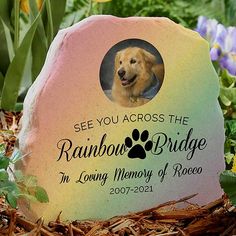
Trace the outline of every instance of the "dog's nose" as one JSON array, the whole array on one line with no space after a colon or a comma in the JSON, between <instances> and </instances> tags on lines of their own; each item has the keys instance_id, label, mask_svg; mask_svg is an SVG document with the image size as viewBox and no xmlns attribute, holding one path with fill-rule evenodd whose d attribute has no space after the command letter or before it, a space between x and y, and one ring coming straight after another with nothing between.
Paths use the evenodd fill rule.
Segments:
<instances>
[{"instance_id":1,"label":"dog's nose","mask_svg":"<svg viewBox=\"0 0 236 236\"><path fill-rule=\"evenodd\" d=\"M118 70L118 75L122 78L125 74L126 73L124 69L122 68Z\"/></svg>"}]
</instances>

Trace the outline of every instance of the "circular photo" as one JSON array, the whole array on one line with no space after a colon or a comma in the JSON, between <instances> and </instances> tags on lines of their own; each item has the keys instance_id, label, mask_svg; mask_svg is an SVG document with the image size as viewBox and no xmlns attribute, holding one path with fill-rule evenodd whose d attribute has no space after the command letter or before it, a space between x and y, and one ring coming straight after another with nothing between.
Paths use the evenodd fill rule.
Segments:
<instances>
[{"instance_id":1,"label":"circular photo","mask_svg":"<svg viewBox=\"0 0 236 236\"><path fill-rule=\"evenodd\" d=\"M100 69L100 80L101 86L106 96L112 101L124 107L135 107L143 105L150 101L158 94L164 79L164 64L161 55L155 47L146 41L138 39L127 39L116 44L107 52L103 59Z\"/></svg>"}]
</instances>

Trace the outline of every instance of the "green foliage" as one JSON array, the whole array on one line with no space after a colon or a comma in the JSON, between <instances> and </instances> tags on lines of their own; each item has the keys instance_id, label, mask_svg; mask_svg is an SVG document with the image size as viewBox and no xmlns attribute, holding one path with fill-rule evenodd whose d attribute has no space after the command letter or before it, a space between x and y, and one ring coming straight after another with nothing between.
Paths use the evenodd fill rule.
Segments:
<instances>
[{"instance_id":1,"label":"green foliage","mask_svg":"<svg viewBox=\"0 0 236 236\"><path fill-rule=\"evenodd\" d=\"M2 72L1 75L5 74L10 63L9 53L8 52L7 37L5 33L4 21L0 20L0 37L1 41L0 48L0 53L2 62L0 64L0 71Z\"/></svg>"},{"instance_id":2,"label":"green foliage","mask_svg":"<svg viewBox=\"0 0 236 236\"><path fill-rule=\"evenodd\" d=\"M61 26L61 28L65 28L70 26L77 22L78 22L88 16L89 16L89 13L91 4L89 0L68 0L67 3L66 8L66 12L63 20Z\"/></svg>"},{"instance_id":3,"label":"green foliage","mask_svg":"<svg viewBox=\"0 0 236 236\"><path fill-rule=\"evenodd\" d=\"M176 22L188 27L193 28L195 27L197 18L200 14L206 16L210 18L214 18L218 20L227 25L233 23L235 18L235 14L233 15L232 9L235 9L235 1L221 0L197 0L199 1L191 0L174 0L176 1L168 0L167 1L161 0L136 0L132 1L128 0L115 0L110 3L108 10L115 10L115 15L128 16L132 15L145 16L163 16L168 17ZM231 16L228 15L231 13ZM234 17L234 19L231 18Z\"/></svg>"},{"instance_id":4,"label":"green foliage","mask_svg":"<svg viewBox=\"0 0 236 236\"><path fill-rule=\"evenodd\" d=\"M27 59L30 49L36 28L37 28L40 14L38 16L28 31L23 40L20 46L17 50L15 55L11 63L8 68L7 72L5 76L4 85L2 90L1 101L1 106L3 109L10 110L14 110L20 88L22 77L23 79L25 64L26 66Z\"/></svg>"},{"instance_id":5,"label":"green foliage","mask_svg":"<svg viewBox=\"0 0 236 236\"><path fill-rule=\"evenodd\" d=\"M8 204L15 208L17 207L17 200L22 198L28 201L28 202L33 201L38 201L42 203L45 203L49 201L48 196L46 192L42 187L38 186L36 177L31 175L24 176L21 171L17 170L13 171L10 166L17 163L21 158L20 152L14 152L11 158L4 156L3 152L0 152L0 196L5 198Z\"/></svg>"},{"instance_id":6,"label":"green foliage","mask_svg":"<svg viewBox=\"0 0 236 236\"><path fill-rule=\"evenodd\" d=\"M219 73L220 81L220 94L219 99L222 110L224 115L225 123L225 134L226 138L225 143L225 157L227 166L229 169L232 165L233 159L236 153L236 83L236 77L229 75L226 70L222 70L222 71L218 69Z\"/></svg>"},{"instance_id":7,"label":"green foliage","mask_svg":"<svg viewBox=\"0 0 236 236\"><path fill-rule=\"evenodd\" d=\"M235 23L236 19L236 0L197 0L199 1L191 0L124 0L112 0L111 2L103 3L98 3L88 0L68 0L67 6L66 15L63 21L62 27L69 26L92 14L106 14L113 15L121 17L138 16L152 16L167 17L171 19L176 22L188 27L193 28L196 26L197 19L199 15L203 15L210 18L214 18L220 21L226 25L231 25Z\"/></svg>"},{"instance_id":8,"label":"green foliage","mask_svg":"<svg viewBox=\"0 0 236 236\"><path fill-rule=\"evenodd\" d=\"M22 110L22 106L20 106L16 103L22 103L26 92L38 75L44 63L48 49L56 33L58 32L60 24L64 15L65 11L66 0L45 0L41 10L38 10L35 0L30 0L30 13L26 14L20 11L19 0L0 0L0 39L1 43L0 48L0 108L10 111L18 110Z\"/></svg>"},{"instance_id":9,"label":"green foliage","mask_svg":"<svg viewBox=\"0 0 236 236\"><path fill-rule=\"evenodd\" d=\"M225 192L229 197L232 203L232 204L236 206L236 187L235 189L236 183L236 173L234 173L228 170L227 170L223 172L222 172L220 176L220 182L221 186L224 190Z\"/></svg>"},{"instance_id":10,"label":"green foliage","mask_svg":"<svg viewBox=\"0 0 236 236\"><path fill-rule=\"evenodd\" d=\"M35 196L38 201L42 203L46 203L50 200L49 199L46 192L42 187L38 186L36 186L34 192L35 192Z\"/></svg>"},{"instance_id":11,"label":"green foliage","mask_svg":"<svg viewBox=\"0 0 236 236\"><path fill-rule=\"evenodd\" d=\"M192 1L186 1L180 0L176 1L150 0L137 0L131 1L127 0L121 1L123 0L117 0L107 4L104 8L104 13L106 14L112 11L114 15L123 17L134 16L156 16L167 17L175 21L175 22L183 24L185 26L195 26L196 20L198 15L193 9L192 5ZM195 7L197 1L195 1Z\"/></svg>"},{"instance_id":12,"label":"green foliage","mask_svg":"<svg viewBox=\"0 0 236 236\"><path fill-rule=\"evenodd\" d=\"M236 151L236 120L232 119L233 120L226 120L225 123L225 132L226 136L225 145L225 155L226 163L230 166L232 165L233 159L235 155Z\"/></svg>"},{"instance_id":13,"label":"green foliage","mask_svg":"<svg viewBox=\"0 0 236 236\"><path fill-rule=\"evenodd\" d=\"M224 5L224 13L222 18L223 18L222 22L227 25L229 26L234 25L236 24L236 13L235 15L236 9L236 1L234 0L225 0L223 1Z\"/></svg>"},{"instance_id":14,"label":"green foliage","mask_svg":"<svg viewBox=\"0 0 236 236\"><path fill-rule=\"evenodd\" d=\"M228 73L227 70L224 70L220 67L219 62L215 62L214 65L218 73L220 81L220 92L219 101L224 115L225 133L225 148L224 153L225 151L226 170L221 173L220 178L220 183L222 188L229 197L232 203L236 206L236 193L235 189L236 183L236 128L236 76L233 76Z\"/></svg>"}]
</instances>

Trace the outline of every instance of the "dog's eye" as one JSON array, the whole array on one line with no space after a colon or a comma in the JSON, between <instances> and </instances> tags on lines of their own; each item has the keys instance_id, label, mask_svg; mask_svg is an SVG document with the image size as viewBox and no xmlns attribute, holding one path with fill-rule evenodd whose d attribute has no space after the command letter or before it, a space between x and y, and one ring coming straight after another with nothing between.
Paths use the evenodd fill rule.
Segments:
<instances>
[{"instance_id":1,"label":"dog's eye","mask_svg":"<svg viewBox=\"0 0 236 236\"><path fill-rule=\"evenodd\" d=\"M130 64L135 64L136 62L136 60L135 59L131 59L130 62Z\"/></svg>"},{"instance_id":2,"label":"dog's eye","mask_svg":"<svg viewBox=\"0 0 236 236\"><path fill-rule=\"evenodd\" d=\"M122 62L122 61L119 62L121 66Z\"/></svg>"}]
</instances>

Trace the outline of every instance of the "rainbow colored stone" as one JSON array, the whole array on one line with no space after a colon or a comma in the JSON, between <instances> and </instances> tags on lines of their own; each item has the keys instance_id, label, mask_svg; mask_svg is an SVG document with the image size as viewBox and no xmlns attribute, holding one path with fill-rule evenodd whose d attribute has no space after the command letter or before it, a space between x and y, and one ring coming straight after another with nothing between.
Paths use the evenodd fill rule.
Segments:
<instances>
[{"instance_id":1,"label":"rainbow colored stone","mask_svg":"<svg viewBox=\"0 0 236 236\"><path fill-rule=\"evenodd\" d=\"M30 210L21 207L28 217L36 218L43 216L46 221L53 220L62 210L62 220L97 218L108 218L116 215L143 210L167 201L177 199L198 193L191 201L198 204L206 204L222 195L218 179L219 174L224 168L223 150L224 146L224 137L223 118L217 99L219 91L218 79L210 60L208 44L197 33L187 29L165 18L141 18L135 17L122 19L110 16L92 16L69 28L59 32L51 46L43 69L28 93L24 105L23 123L19 139L21 152L29 154L24 161L22 168L25 173L36 175L40 185L45 188L51 201L47 204L33 203ZM103 88L100 80L102 64L109 52L113 55L109 57L104 75L108 77L108 82L111 86L114 73L114 56L123 41L121 48L135 46L144 41L158 51L164 66L164 78L158 93L148 102L138 107L124 107L112 101L112 92Z\"/></svg>"}]
</instances>

